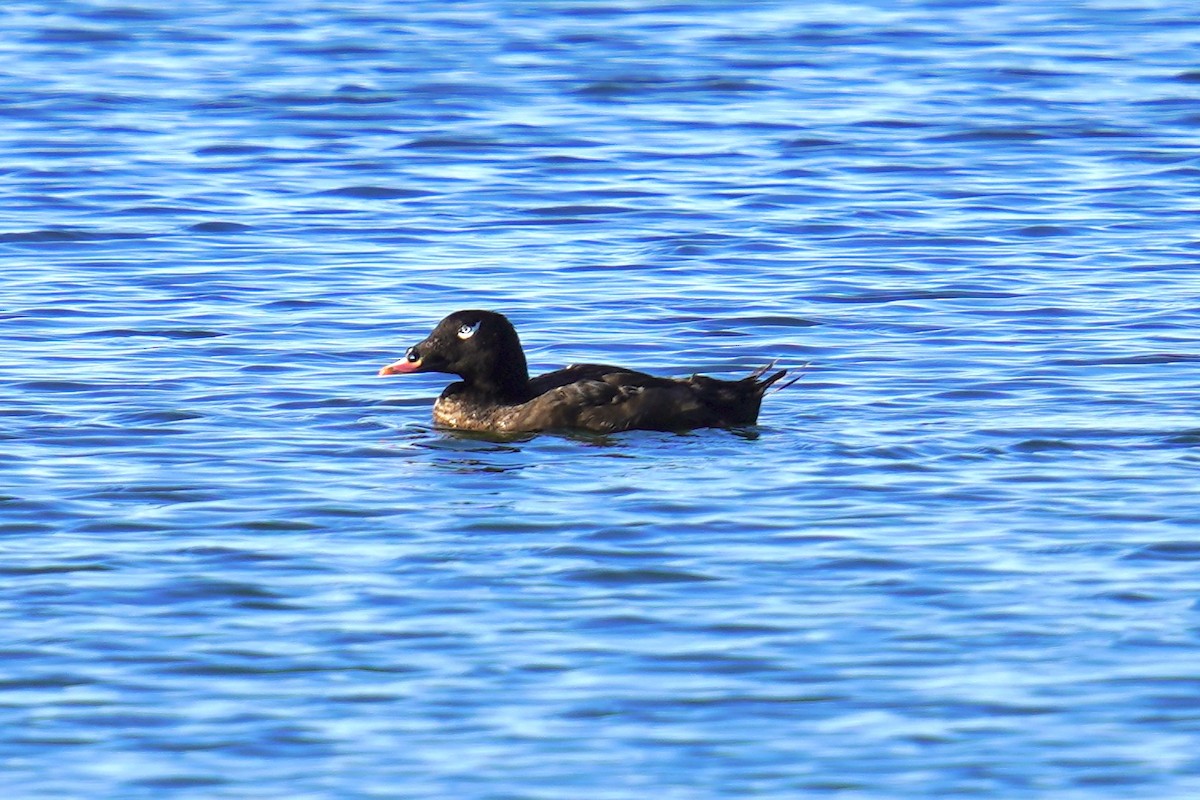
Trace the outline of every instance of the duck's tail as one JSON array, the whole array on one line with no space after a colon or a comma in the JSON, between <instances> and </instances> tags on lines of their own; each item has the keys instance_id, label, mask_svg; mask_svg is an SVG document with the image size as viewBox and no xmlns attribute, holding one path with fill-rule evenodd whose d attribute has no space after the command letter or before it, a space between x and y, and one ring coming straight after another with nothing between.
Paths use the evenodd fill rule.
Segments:
<instances>
[{"instance_id":1,"label":"duck's tail","mask_svg":"<svg viewBox=\"0 0 1200 800\"><path fill-rule=\"evenodd\" d=\"M756 370L745 378L734 380L715 379L704 375L694 375L685 382L690 386L695 398L707 415L705 425L720 426L755 425L764 394L788 374L790 370L784 369L768 374L774 366L773 362ZM778 391L793 384L801 376L797 376L791 380L776 386L774 391Z\"/></svg>"},{"instance_id":2,"label":"duck's tail","mask_svg":"<svg viewBox=\"0 0 1200 800\"><path fill-rule=\"evenodd\" d=\"M789 369L781 369L763 378L766 373L774 367L777 362L773 361L751 372L749 380L753 381L756 392L761 398L771 386L789 374ZM802 373L796 375L790 380L774 388L775 393L791 386L803 377ZM802 370L807 367L807 363L798 368Z\"/></svg>"}]
</instances>

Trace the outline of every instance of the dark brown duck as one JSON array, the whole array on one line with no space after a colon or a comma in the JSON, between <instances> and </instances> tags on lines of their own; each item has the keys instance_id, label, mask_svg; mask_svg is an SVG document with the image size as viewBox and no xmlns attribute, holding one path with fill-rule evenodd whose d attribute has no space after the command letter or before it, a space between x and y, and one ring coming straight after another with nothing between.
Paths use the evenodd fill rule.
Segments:
<instances>
[{"instance_id":1,"label":"dark brown duck","mask_svg":"<svg viewBox=\"0 0 1200 800\"><path fill-rule=\"evenodd\" d=\"M434 405L434 424L443 428L504 433L564 429L578 429L606 433L635 429L671 430L756 424L764 391L784 376L786 369L764 376L766 367L741 380L728 381L697 375L684 379L663 378L624 368L597 364L577 364L530 379L518 335L509 320L499 313L480 310L462 310L445 317L423 341L409 348L403 358L380 369L381 376L422 372L449 373L463 379L448 386Z\"/></svg>"}]
</instances>

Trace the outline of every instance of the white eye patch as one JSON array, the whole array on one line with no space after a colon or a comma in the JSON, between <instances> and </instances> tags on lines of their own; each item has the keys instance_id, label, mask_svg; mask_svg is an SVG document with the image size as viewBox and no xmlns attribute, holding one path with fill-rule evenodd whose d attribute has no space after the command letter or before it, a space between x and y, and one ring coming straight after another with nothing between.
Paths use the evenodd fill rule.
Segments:
<instances>
[{"instance_id":1,"label":"white eye patch","mask_svg":"<svg viewBox=\"0 0 1200 800\"><path fill-rule=\"evenodd\" d=\"M477 331L482 321L477 321L472 324L464 324L459 327L457 334L458 338L465 340L471 338Z\"/></svg>"}]
</instances>

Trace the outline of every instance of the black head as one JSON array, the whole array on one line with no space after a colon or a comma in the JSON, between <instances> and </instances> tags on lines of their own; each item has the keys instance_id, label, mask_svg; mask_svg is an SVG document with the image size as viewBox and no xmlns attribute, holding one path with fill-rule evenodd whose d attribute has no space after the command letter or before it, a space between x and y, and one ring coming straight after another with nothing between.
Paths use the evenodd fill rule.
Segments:
<instances>
[{"instance_id":1,"label":"black head","mask_svg":"<svg viewBox=\"0 0 1200 800\"><path fill-rule=\"evenodd\" d=\"M444 318L424 340L408 349L404 358L382 368L378 374L387 375L421 372L438 372L458 375L469 387L507 399L520 399L528 390L528 372L525 358L517 333L506 317L499 313L481 310L462 310Z\"/></svg>"}]
</instances>

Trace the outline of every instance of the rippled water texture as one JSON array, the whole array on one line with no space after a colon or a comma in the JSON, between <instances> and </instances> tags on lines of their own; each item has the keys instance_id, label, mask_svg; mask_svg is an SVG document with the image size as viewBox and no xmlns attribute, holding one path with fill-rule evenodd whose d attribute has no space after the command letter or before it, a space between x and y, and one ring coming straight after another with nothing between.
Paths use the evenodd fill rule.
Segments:
<instances>
[{"instance_id":1,"label":"rippled water texture","mask_svg":"<svg viewBox=\"0 0 1200 800\"><path fill-rule=\"evenodd\" d=\"M0 377L0 569L0 769L8 798L487 798L497 800L853 797L1187 798L1200 796L1200 421L1197 417L1200 20L1192 0L761 2L256 2L120 3L10 2L0 18ZM374 377L445 314L459 307L497 308L516 321L537 371L580 360L731 377L778 358L805 378L767 400L757 429L489 440L432 430L429 407L445 383L438 376Z\"/></svg>"}]
</instances>

